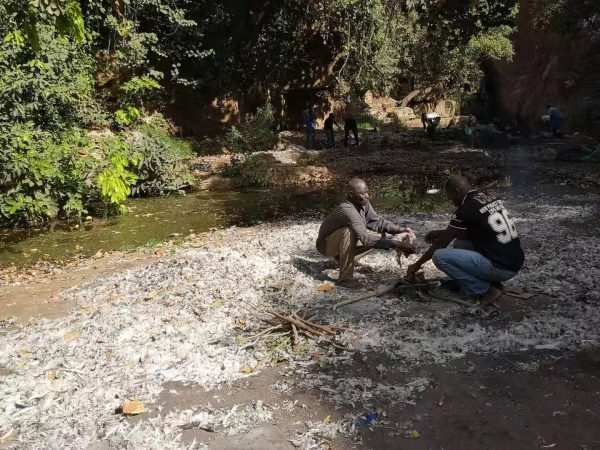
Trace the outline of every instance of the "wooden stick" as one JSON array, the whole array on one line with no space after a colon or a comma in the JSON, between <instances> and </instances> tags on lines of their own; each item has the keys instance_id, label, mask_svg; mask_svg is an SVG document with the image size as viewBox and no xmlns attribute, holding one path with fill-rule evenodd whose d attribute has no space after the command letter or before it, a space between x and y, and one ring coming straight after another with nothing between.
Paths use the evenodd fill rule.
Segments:
<instances>
[{"instance_id":1,"label":"wooden stick","mask_svg":"<svg viewBox=\"0 0 600 450\"><path fill-rule=\"evenodd\" d=\"M294 345L298 345L299 341L298 331L296 326L293 324L291 324L292 329L294 337Z\"/></svg>"},{"instance_id":2,"label":"wooden stick","mask_svg":"<svg viewBox=\"0 0 600 450\"><path fill-rule=\"evenodd\" d=\"M429 296L439 300L452 302L460 305L468 307L471 307L478 306L470 302L453 297L448 297L432 294L434 293L428 293Z\"/></svg>"},{"instance_id":3,"label":"wooden stick","mask_svg":"<svg viewBox=\"0 0 600 450\"><path fill-rule=\"evenodd\" d=\"M304 323L297 320L291 317L287 317L281 314L276 311L271 311L267 311L267 312L282 320L294 325L300 329L306 330L312 334L319 336L323 336L323 332L312 328Z\"/></svg>"},{"instance_id":4,"label":"wooden stick","mask_svg":"<svg viewBox=\"0 0 600 450\"><path fill-rule=\"evenodd\" d=\"M331 329L325 326L321 325L302 319L295 315L292 316L292 317L302 322L311 327L329 334L335 334L335 332Z\"/></svg>"},{"instance_id":5,"label":"wooden stick","mask_svg":"<svg viewBox=\"0 0 600 450\"><path fill-rule=\"evenodd\" d=\"M369 298L381 296L396 290L400 290L425 287L435 287L440 285L438 281L416 284L406 284L406 281L401 280L393 284L378 290L370 292L366 294L353 299L351 299L336 303L331 307L335 311L340 307L355 303Z\"/></svg>"},{"instance_id":6,"label":"wooden stick","mask_svg":"<svg viewBox=\"0 0 600 450\"><path fill-rule=\"evenodd\" d=\"M275 325L264 330L256 335L252 336L249 336L248 339L255 339L276 330L284 327L281 325Z\"/></svg>"}]
</instances>

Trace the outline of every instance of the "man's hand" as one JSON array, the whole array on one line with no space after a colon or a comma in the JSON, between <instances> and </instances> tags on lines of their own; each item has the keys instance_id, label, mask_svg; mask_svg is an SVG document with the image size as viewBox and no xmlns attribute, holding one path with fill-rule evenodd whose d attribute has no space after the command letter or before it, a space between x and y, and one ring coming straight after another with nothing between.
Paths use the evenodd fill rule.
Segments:
<instances>
[{"instance_id":1,"label":"man's hand","mask_svg":"<svg viewBox=\"0 0 600 450\"><path fill-rule=\"evenodd\" d=\"M435 230L428 232L425 237L425 241L430 244L434 242L441 237L445 230Z\"/></svg>"},{"instance_id":2,"label":"man's hand","mask_svg":"<svg viewBox=\"0 0 600 450\"><path fill-rule=\"evenodd\" d=\"M407 227L402 229L393 234L396 235L404 233L409 233L414 231L411 228Z\"/></svg>"},{"instance_id":3,"label":"man's hand","mask_svg":"<svg viewBox=\"0 0 600 450\"><path fill-rule=\"evenodd\" d=\"M401 252L405 254L405 255L409 255L415 252L415 250L414 245L411 244L407 242L392 240L391 243L392 248L396 249L399 252Z\"/></svg>"},{"instance_id":4,"label":"man's hand","mask_svg":"<svg viewBox=\"0 0 600 450\"><path fill-rule=\"evenodd\" d=\"M410 282L414 281L416 273L421 269L421 265L417 263L415 263L407 267L407 273L406 277L409 282Z\"/></svg>"}]
</instances>

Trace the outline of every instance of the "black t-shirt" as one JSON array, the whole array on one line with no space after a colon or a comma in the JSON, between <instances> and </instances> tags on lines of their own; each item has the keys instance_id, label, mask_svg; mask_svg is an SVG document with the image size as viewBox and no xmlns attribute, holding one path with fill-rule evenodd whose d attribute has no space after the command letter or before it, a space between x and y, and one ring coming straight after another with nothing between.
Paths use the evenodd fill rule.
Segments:
<instances>
[{"instance_id":1,"label":"black t-shirt","mask_svg":"<svg viewBox=\"0 0 600 450\"><path fill-rule=\"evenodd\" d=\"M466 238L471 241L478 252L489 259L497 266L514 271L519 271L524 262L524 255L517 232L516 228L501 200L483 192L471 191L465 197L462 204L456 211L450 223L450 227L466 230Z\"/></svg>"}]
</instances>

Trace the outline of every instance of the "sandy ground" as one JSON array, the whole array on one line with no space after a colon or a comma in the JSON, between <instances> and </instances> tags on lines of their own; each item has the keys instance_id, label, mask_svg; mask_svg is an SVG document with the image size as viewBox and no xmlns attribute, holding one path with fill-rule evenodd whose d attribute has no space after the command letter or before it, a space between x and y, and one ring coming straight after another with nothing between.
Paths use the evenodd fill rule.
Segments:
<instances>
[{"instance_id":1,"label":"sandy ground","mask_svg":"<svg viewBox=\"0 0 600 450\"><path fill-rule=\"evenodd\" d=\"M3 448L156 448L304 448L501 449L528 448L587 449L600 448L599 407L600 329L598 196L585 190L563 194L552 189L512 192L505 202L515 219L528 257L522 273L509 284L536 295L526 300L503 296L497 314L480 316L477 310L434 298L428 294L381 297L332 312L330 305L357 294L345 289L319 290L336 268L313 250L318 222L295 222L217 231L188 242L172 256L158 257L136 252L121 260L90 261L88 266L37 283L5 286L0 301L0 317L37 315L37 320L5 325L0 334L0 436ZM289 311L312 308L317 323L347 327L339 337L347 352L309 339L292 348L282 338L254 339L266 326L256 308ZM362 259L358 271L371 289L403 274L393 255L380 251ZM447 222L448 214L392 217L421 234ZM125 417L119 408L134 399L144 403L145 413ZM429 278L441 275L429 264L425 272Z\"/></svg>"}]
</instances>

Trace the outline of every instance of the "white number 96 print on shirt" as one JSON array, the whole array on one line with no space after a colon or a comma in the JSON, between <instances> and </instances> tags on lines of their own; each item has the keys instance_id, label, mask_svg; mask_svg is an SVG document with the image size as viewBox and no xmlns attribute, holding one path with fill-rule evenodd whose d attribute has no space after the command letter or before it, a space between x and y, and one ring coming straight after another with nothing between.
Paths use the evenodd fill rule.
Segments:
<instances>
[{"instance_id":1,"label":"white number 96 print on shirt","mask_svg":"<svg viewBox=\"0 0 600 450\"><path fill-rule=\"evenodd\" d=\"M488 218L488 222L493 230L497 233L496 239L501 243L505 244L518 237L518 234L515 226L506 209L502 208L501 210L491 213Z\"/></svg>"}]
</instances>

